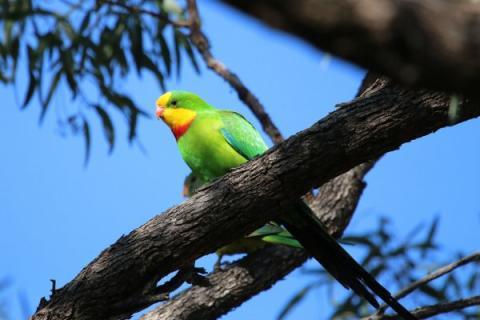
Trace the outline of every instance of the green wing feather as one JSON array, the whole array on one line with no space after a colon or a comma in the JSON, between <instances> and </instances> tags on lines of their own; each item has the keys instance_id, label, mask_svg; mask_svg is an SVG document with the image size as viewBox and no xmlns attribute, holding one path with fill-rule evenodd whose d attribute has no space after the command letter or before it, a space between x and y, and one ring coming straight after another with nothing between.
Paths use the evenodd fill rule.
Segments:
<instances>
[{"instance_id":1,"label":"green wing feather","mask_svg":"<svg viewBox=\"0 0 480 320\"><path fill-rule=\"evenodd\" d=\"M278 224L274 222L270 222L265 225L251 233L246 237L252 237L259 238L263 241L274 244L281 244L297 248L303 248L299 242L284 228Z\"/></svg>"},{"instance_id":2,"label":"green wing feather","mask_svg":"<svg viewBox=\"0 0 480 320\"><path fill-rule=\"evenodd\" d=\"M219 111L221 119L224 125L220 130L227 143L236 151L246 159L250 160L264 153L268 148L260 134L251 123L240 114L233 111L223 110ZM299 242L283 227L273 222L270 222L248 235L247 238L258 238L265 242L275 244L281 244L298 248L302 248Z\"/></svg>"},{"instance_id":3,"label":"green wing feather","mask_svg":"<svg viewBox=\"0 0 480 320\"><path fill-rule=\"evenodd\" d=\"M223 110L219 111L220 117L224 125L220 130L227 143L236 151L246 159L250 160L264 153L268 148L268 147L262 138L260 134L248 120L238 113L232 111Z\"/></svg>"}]
</instances>

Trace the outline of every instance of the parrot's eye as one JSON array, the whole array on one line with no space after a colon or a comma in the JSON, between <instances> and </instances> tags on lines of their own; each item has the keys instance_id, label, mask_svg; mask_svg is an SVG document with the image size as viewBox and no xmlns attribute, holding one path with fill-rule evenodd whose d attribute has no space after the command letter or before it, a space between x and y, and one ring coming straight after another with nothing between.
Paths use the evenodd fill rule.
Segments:
<instances>
[{"instance_id":1,"label":"parrot's eye","mask_svg":"<svg viewBox=\"0 0 480 320\"><path fill-rule=\"evenodd\" d=\"M177 105L177 101L175 100L174 99L171 103L172 106L176 106Z\"/></svg>"}]
</instances>

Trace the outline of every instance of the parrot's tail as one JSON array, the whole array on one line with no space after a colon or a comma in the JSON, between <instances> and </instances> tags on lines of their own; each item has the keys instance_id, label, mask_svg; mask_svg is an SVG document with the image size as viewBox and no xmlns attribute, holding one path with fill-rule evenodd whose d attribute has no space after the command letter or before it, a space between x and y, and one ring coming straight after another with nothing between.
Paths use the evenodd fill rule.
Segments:
<instances>
[{"instance_id":1,"label":"parrot's tail","mask_svg":"<svg viewBox=\"0 0 480 320\"><path fill-rule=\"evenodd\" d=\"M354 292L367 300L374 307L378 309L379 305L374 296L374 294L379 297L402 317L407 320L415 320L419 319L413 315L392 296L389 291L374 279L374 277L361 266L340 246L336 240L330 236L321 222L314 214L307 204L303 200L299 200L295 205L296 211L284 216L281 222L292 235L299 241L309 254L313 256L330 274L346 288L351 288Z\"/></svg>"}]
</instances>

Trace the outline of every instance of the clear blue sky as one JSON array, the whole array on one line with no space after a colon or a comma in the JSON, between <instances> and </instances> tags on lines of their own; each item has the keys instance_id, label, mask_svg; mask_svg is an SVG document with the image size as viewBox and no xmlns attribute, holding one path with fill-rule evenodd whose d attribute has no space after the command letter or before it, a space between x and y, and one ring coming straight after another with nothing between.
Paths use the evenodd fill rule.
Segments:
<instances>
[{"instance_id":1,"label":"clear blue sky","mask_svg":"<svg viewBox=\"0 0 480 320\"><path fill-rule=\"evenodd\" d=\"M26 111L20 112L13 88L0 87L3 104L0 110L0 145L2 149L0 172L0 279L6 277L12 282L8 290L0 293L7 301L7 309L14 319L21 319L19 296L24 296L32 312L41 297L49 295L51 277L61 286L70 280L103 249L120 237L162 211L181 202L181 184L188 170L178 154L173 136L162 123L152 120L141 121L139 132L146 155L136 146L128 146L124 124L117 116L118 142L112 155L107 155L107 148L98 125L95 130L91 160L87 168L83 166L84 147L82 137L62 136L57 126L55 111L51 110L42 126L38 126L39 105L35 103ZM419 222L430 222L435 215L440 216L439 239L447 252L478 250L480 213L480 160L479 119L436 133L403 146L399 150L385 156L368 176L368 187L348 231L364 230L372 226L380 214L390 216L398 233L403 235ZM214 53L229 67L237 73L262 101L281 130L287 136L309 126L335 108L336 103L348 101L355 93L363 74L362 70L341 61L325 61L322 53L295 39L272 30L213 2L201 2L205 30L211 39ZM199 77L188 66L183 71L180 79L167 82L169 87L197 92L214 105L239 110L255 123L251 114L224 81L205 69ZM223 319L273 319L292 293L309 280L297 271L265 293L261 294L229 314ZM144 109L153 112L154 101L162 92L151 78L136 79L132 78L124 85ZM313 294L292 314L291 319L319 319L323 308L328 305L323 294ZM60 109L71 102L68 94L59 94L53 104ZM201 263L212 266L213 258L206 258Z\"/></svg>"}]
</instances>

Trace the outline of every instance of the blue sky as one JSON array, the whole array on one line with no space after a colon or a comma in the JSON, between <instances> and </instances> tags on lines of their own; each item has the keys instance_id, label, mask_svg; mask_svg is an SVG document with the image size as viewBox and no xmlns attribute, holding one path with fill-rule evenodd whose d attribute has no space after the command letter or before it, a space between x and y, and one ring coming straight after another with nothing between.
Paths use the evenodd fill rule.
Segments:
<instances>
[{"instance_id":1,"label":"blue sky","mask_svg":"<svg viewBox=\"0 0 480 320\"><path fill-rule=\"evenodd\" d=\"M48 296L52 277L61 286L70 280L103 249L121 236L168 208L182 202L181 185L188 170L179 155L172 135L162 123L152 120L144 120L140 123L139 136L146 153L142 153L139 147L126 142L126 130L120 117L116 117L118 142L112 155L107 155L107 148L97 122L90 163L83 167L84 146L82 138L60 134L54 111L50 112L42 126L38 126L39 105L35 102L25 111L20 111L13 87L0 87L4 105L0 110L0 145L3 149L0 170L0 252L0 278L8 278L12 284L1 296L7 297L7 309L15 320L21 317L18 295L24 297L33 312L41 296ZM379 215L389 215L399 235L405 235L415 224L431 221L434 216L440 216L439 239L446 252L478 250L480 213L480 159L479 120L474 120L407 144L384 157L367 177L368 187L347 233L372 227ZM309 126L333 110L336 103L348 101L355 93L363 75L362 70L339 60L325 61L325 55L294 38L274 31L214 2L201 2L204 28L211 40L214 54L239 75L261 100L282 132L287 136ZM256 124L254 118L224 81L204 68L201 75L196 75L190 67L185 67L179 80L168 81L169 88L190 90L198 93L214 105L240 111ZM265 293L253 298L223 319L273 319L293 292L309 280L297 271ZM145 110L153 112L154 101L162 92L150 77L132 78L124 83L125 88ZM328 305L321 293L309 296L303 305L291 315L291 319L319 319L323 308ZM56 109L72 103L68 94L58 94L53 102ZM213 258L208 256L201 264L212 266Z\"/></svg>"}]
</instances>

